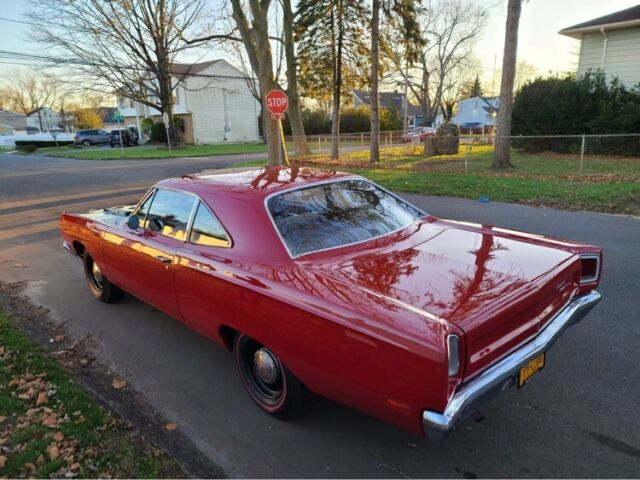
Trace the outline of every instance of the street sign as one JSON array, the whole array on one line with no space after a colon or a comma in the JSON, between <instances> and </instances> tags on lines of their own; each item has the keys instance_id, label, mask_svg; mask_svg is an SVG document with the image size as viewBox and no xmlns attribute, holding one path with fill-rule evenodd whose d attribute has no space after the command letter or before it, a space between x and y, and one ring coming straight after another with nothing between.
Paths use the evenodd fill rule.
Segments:
<instances>
[{"instance_id":1,"label":"street sign","mask_svg":"<svg viewBox=\"0 0 640 480\"><path fill-rule=\"evenodd\" d=\"M284 114L288 108L288 98L285 92L281 90L272 90L267 93L266 98L266 108L271 114L271 119L280 119L280 120L284 118Z\"/></svg>"},{"instance_id":2,"label":"street sign","mask_svg":"<svg viewBox=\"0 0 640 480\"><path fill-rule=\"evenodd\" d=\"M169 125L169 118L167 112L164 112L162 115L162 119L164 124L167 129Z\"/></svg>"},{"instance_id":3,"label":"street sign","mask_svg":"<svg viewBox=\"0 0 640 480\"><path fill-rule=\"evenodd\" d=\"M124 120L124 116L122 114L119 110L116 110L112 115L113 120L118 123L123 121Z\"/></svg>"}]
</instances>

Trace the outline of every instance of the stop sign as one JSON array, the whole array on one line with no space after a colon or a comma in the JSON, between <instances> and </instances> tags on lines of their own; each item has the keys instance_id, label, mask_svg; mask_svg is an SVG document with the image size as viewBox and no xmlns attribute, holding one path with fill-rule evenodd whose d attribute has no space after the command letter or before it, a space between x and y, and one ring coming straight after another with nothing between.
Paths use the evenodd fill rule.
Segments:
<instances>
[{"instance_id":1,"label":"stop sign","mask_svg":"<svg viewBox=\"0 0 640 480\"><path fill-rule=\"evenodd\" d=\"M280 90L270 90L266 96L266 106L267 110L271 113L273 117L277 117L282 118L282 117L288 108L288 98L284 91Z\"/></svg>"}]
</instances>

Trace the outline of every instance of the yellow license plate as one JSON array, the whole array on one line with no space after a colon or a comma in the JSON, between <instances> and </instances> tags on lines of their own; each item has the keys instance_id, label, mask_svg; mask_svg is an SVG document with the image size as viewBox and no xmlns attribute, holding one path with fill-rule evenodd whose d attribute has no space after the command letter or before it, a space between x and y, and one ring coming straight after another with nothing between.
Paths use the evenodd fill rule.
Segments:
<instances>
[{"instance_id":1,"label":"yellow license plate","mask_svg":"<svg viewBox=\"0 0 640 480\"><path fill-rule=\"evenodd\" d=\"M520 370L518 377L518 388L522 388L532 377L545 367L545 352L539 356L531 360L524 366Z\"/></svg>"}]
</instances>

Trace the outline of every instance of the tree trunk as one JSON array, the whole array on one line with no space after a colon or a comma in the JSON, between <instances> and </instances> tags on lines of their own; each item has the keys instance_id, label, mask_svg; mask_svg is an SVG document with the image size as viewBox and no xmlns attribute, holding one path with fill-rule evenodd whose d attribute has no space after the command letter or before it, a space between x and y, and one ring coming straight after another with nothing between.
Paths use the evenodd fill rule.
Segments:
<instances>
[{"instance_id":1,"label":"tree trunk","mask_svg":"<svg viewBox=\"0 0 640 480\"><path fill-rule=\"evenodd\" d=\"M371 44L371 89L370 102L371 110L370 153L370 163L379 163L379 120L378 97L379 57L379 32L380 0L372 0Z\"/></svg>"},{"instance_id":2,"label":"tree trunk","mask_svg":"<svg viewBox=\"0 0 640 480\"><path fill-rule=\"evenodd\" d=\"M288 116L293 138L296 157L303 157L311 154L311 150L307 143L302 116L298 90L297 69L297 60L295 55L293 35L294 14L291 5L291 0L283 0L284 24L284 34L285 52L287 68L287 92L289 99L289 112Z\"/></svg>"},{"instance_id":3,"label":"tree trunk","mask_svg":"<svg viewBox=\"0 0 640 480\"><path fill-rule=\"evenodd\" d=\"M333 35L336 40L336 44L332 67L333 73L333 85L332 100L333 104L332 119L332 139L331 160L339 160L340 124L341 90L342 86L342 71L343 35L344 31L342 23L342 0L338 0L337 9L337 17L332 24Z\"/></svg>"},{"instance_id":4,"label":"tree trunk","mask_svg":"<svg viewBox=\"0 0 640 480\"><path fill-rule=\"evenodd\" d=\"M514 81L515 77L519 19L521 11L521 0L509 0L507 14L504 51L499 103L496 125L497 129L492 167L496 169L505 169L513 166L510 160L510 139Z\"/></svg>"}]
</instances>

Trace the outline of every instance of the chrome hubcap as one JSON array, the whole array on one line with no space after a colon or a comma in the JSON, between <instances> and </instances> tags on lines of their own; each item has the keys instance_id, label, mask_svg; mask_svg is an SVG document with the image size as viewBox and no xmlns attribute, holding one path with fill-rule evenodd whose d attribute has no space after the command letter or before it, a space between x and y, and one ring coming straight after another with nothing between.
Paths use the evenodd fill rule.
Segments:
<instances>
[{"instance_id":1,"label":"chrome hubcap","mask_svg":"<svg viewBox=\"0 0 640 480\"><path fill-rule=\"evenodd\" d=\"M100 285L102 284L102 278L103 280L102 274L99 268L95 262L94 262L92 266L92 274L97 284Z\"/></svg>"},{"instance_id":2,"label":"chrome hubcap","mask_svg":"<svg viewBox=\"0 0 640 480\"><path fill-rule=\"evenodd\" d=\"M265 348L259 348L254 355L254 360L255 370L261 380L268 384L272 384L277 381L279 372L278 365L272 352Z\"/></svg>"}]
</instances>

